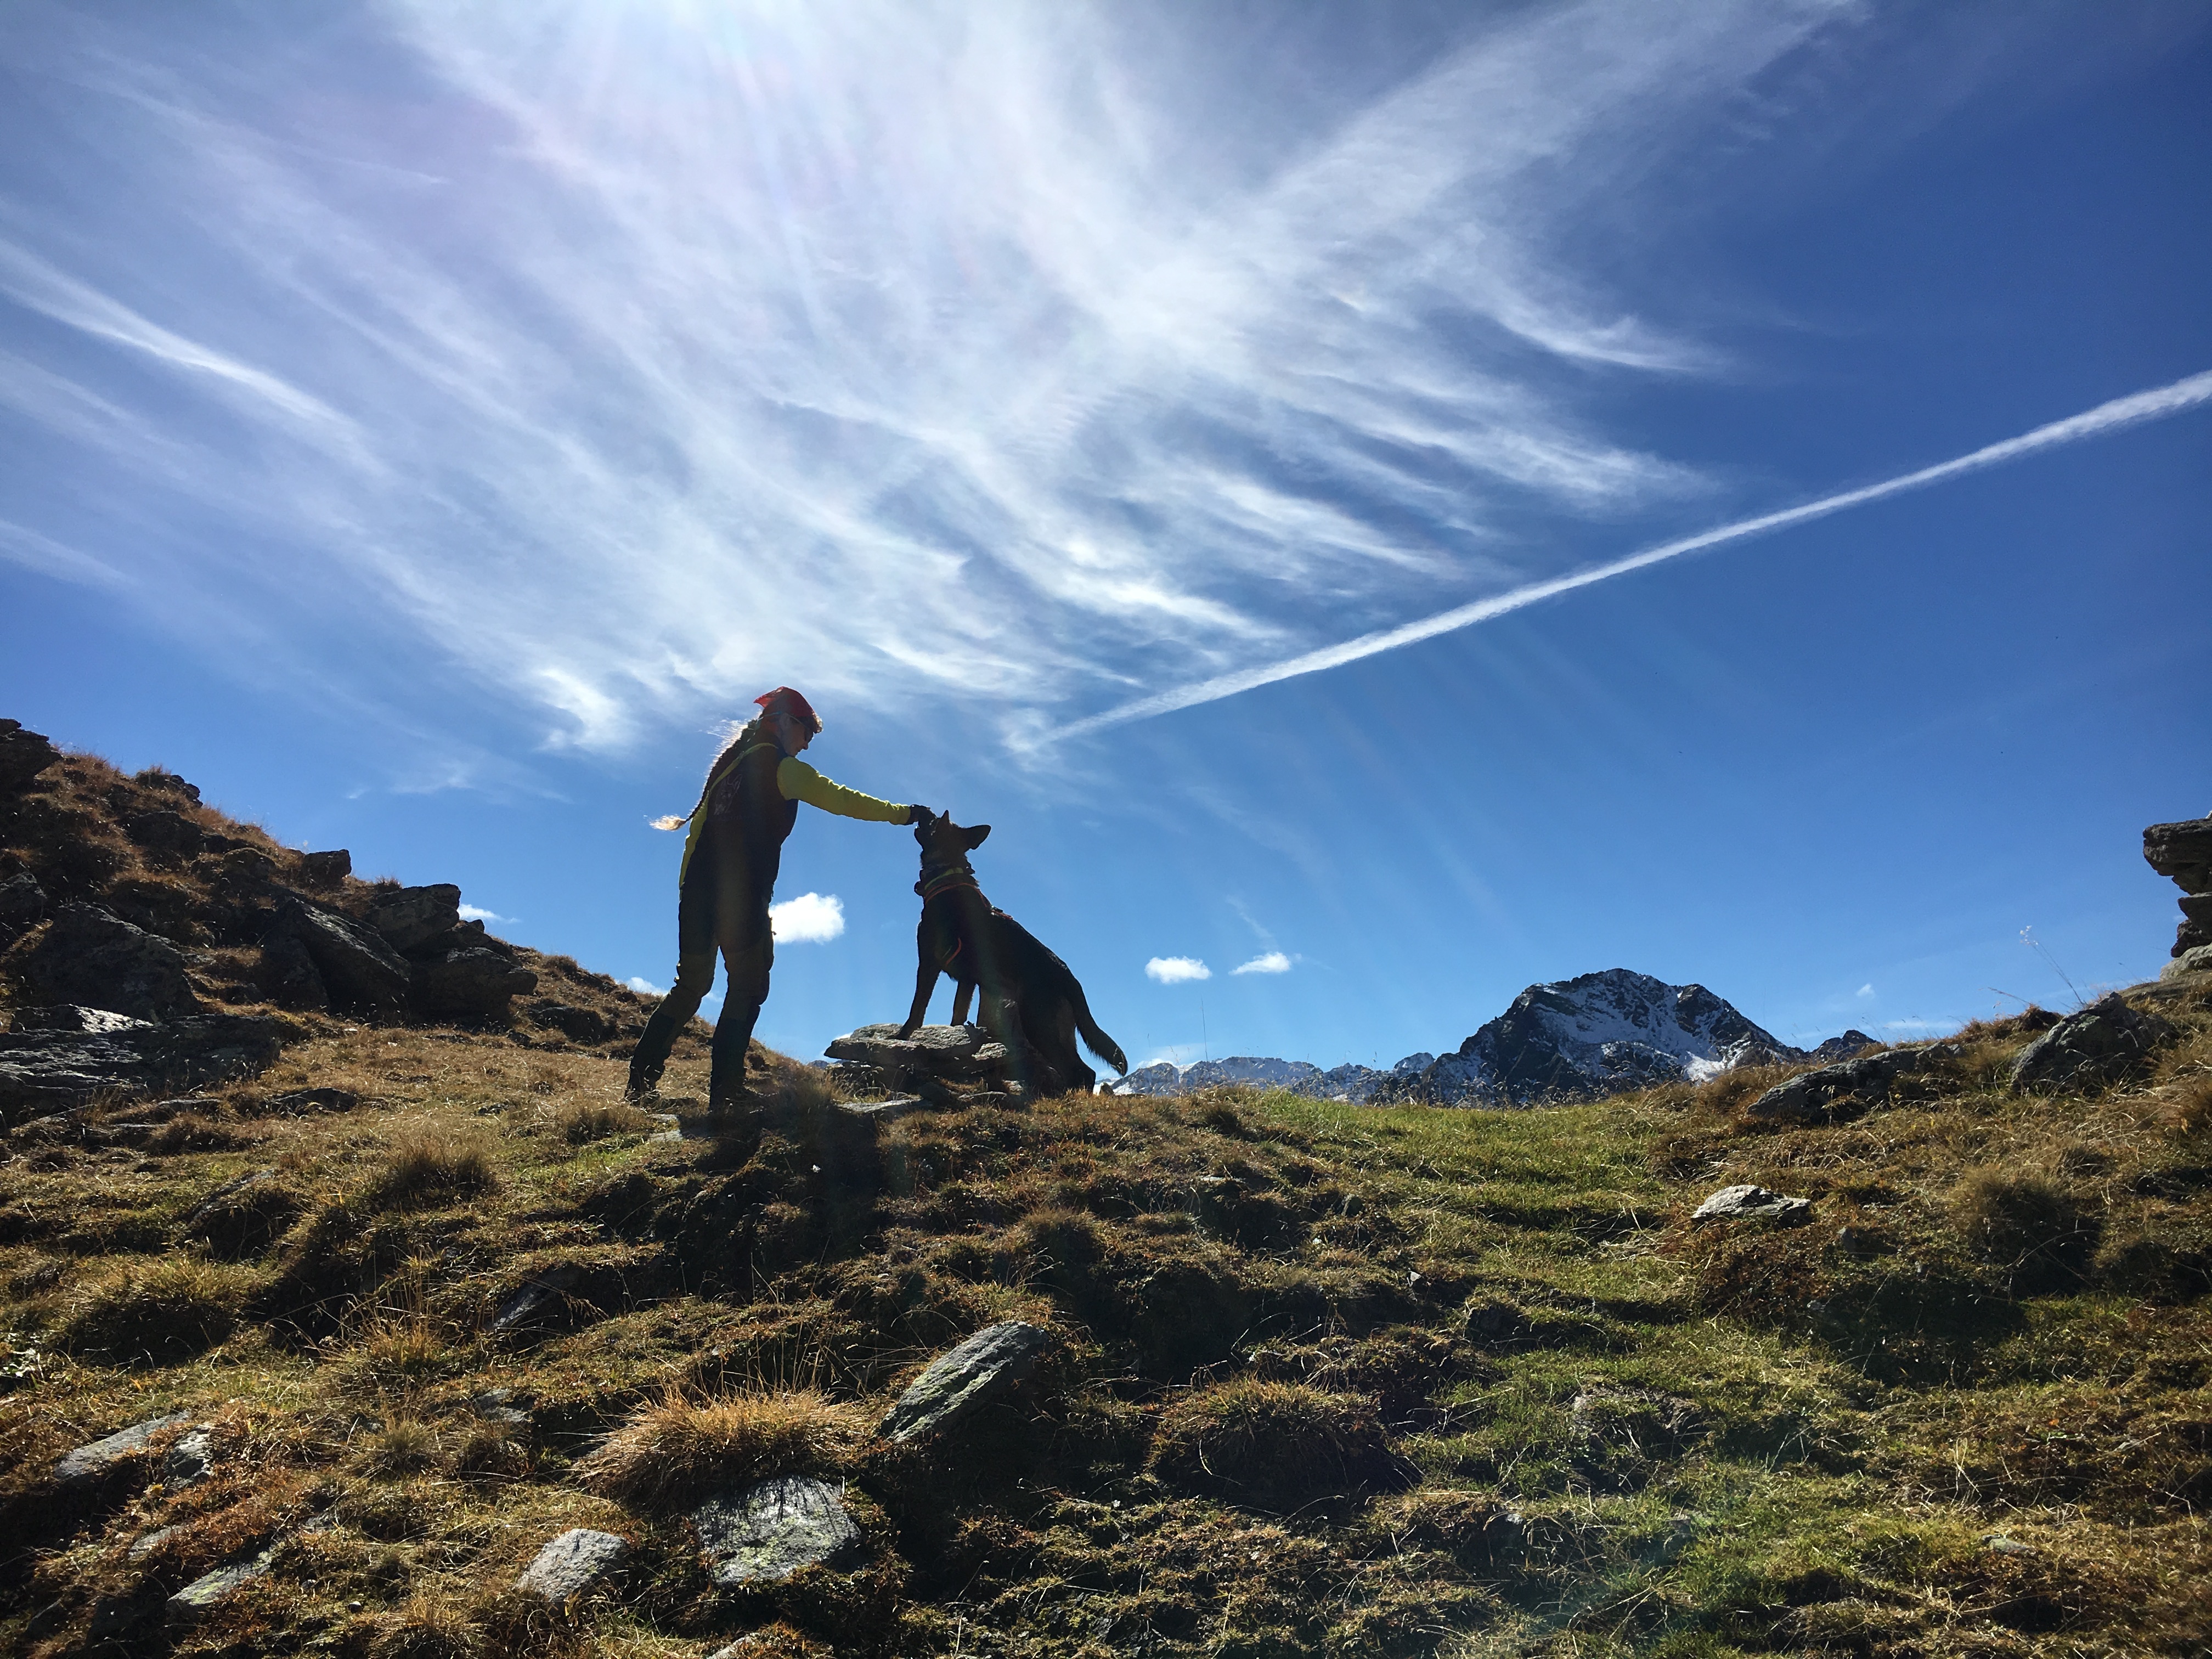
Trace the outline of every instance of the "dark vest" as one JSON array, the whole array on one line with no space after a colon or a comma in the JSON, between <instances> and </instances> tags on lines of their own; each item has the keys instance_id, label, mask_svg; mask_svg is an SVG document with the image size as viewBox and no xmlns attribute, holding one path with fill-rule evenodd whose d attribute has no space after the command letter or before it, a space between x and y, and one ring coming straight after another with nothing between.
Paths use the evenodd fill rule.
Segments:
<instances>
[{"instance_id":1,"label":"dark vest","mask_svg":"<svg viewBox=\"0 0 2212 1659\"><path fill-rule=\"evenodd\" d=\"M703 837L708 872L729 872L737 862L755 893L763 897L772 890L780 867L781 848L795 824L799 803L782 797L775 778L783 753L775 742L763 739L749 747L708 793Z\"/></svg>"}]
</instances>

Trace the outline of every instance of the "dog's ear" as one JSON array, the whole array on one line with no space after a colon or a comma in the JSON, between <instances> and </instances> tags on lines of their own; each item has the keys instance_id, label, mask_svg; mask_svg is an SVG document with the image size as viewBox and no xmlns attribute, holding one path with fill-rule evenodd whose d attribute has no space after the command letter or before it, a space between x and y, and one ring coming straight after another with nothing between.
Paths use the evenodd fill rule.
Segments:
<instances>
[{"instance_id":1,"label":"dog's ear","mask_svg":"<svg viewBox=\"0 0 2212 1659\"><path fill-rule=\"evenodd\" d=\"M967 846L971 849L980 845L990 834L992 826L987 823L975 826L966 831Z\"/></svg>"}]
</instances>

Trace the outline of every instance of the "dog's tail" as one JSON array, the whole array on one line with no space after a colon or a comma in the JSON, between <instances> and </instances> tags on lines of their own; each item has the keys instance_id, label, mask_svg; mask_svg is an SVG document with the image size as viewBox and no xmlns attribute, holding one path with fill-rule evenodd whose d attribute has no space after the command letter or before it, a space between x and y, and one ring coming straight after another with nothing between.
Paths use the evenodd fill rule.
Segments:
<instances>
[{"instance_id":1,"label":"dog's tail","mask_svg":"<svg viewBox=\"0 0 2212 1659\"><path fill-rule=\"evenodd\" d=\"M1097 1023L1089 1008L1079 981L1073 984L1073 1006L1078 1030L1091 1052L1111 1065L1117 1075L1126 1075L1128 1070L1126 1055L1121 1048Z\"/></svg>"}]
</instances>

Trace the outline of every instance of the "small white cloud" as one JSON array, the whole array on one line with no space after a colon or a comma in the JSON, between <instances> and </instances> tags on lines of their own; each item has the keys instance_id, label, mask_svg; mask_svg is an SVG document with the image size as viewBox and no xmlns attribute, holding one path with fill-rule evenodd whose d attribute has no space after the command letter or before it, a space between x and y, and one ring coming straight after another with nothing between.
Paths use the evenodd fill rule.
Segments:
<instances>
[{"instance_id":1,"label":"small white cloud","mask_svg":"<svg viewBox=\"0 0 2212 1659\"><path fill-rule=\"evenodd\" d=\"M1232 975L1252 974L1280 974L1289 972L1292 965L1292 958L1279 951L1271 951L1249 961L1232 970Z\"/></svg>"},{"instance_id":2,"label":"small white cloud","mask_svg":"<svg viewBox=\"0 0 2212 1659\"><path fill-rule=\"evenodd\" d=\"M459 907L459 915L464 921L477 921L512 924L518 921L518 918L504 916L489 909L469 904L463 904Z\"/></svg>"},{"instance_id":3,"label":"small white cloud","mask_svg":"<svg viewBox=\"0 0 2212 1659\"><path fill-rule=\"evenodd\" d=\"M641 975L632 975L626 981L628 987L638 994L659 997L665 995L667 988L655 984Z\"/></svg>"},{"instance_id":4,"label":"small white cloud","mask_svg":"<svg viewBox=\"0 0 2212 1659\"><path fill-rule=\"evenodd\" d=\"M769 908L774 936L779 943L827 942L841 936L846 928L842 902L837 896L809 892Z\"/></svg>"},{"instance_id":5,"label":"small white cloud","mask_svg":"<svg viewBox=\"0 0 2212 1659\"><path fill-rule=\"evenodd\" d=\"M1870 982L1861 985L1855 994L1860 998L1869 998L1875 994L1875 988Z\"/></svg>"},{"instance_id":6,"label":"small white cloud","mask_svg":"<svg viewBox=\"0 0 2212 1659\"><path fill-rule=\"evenodd\" d=\"M1208 980L1212 977L1212 971L1203 961L1193 957L1153 957L1146 963L1145 972L1147 977L1164 984Z\"/></svg>"}]
</instances>

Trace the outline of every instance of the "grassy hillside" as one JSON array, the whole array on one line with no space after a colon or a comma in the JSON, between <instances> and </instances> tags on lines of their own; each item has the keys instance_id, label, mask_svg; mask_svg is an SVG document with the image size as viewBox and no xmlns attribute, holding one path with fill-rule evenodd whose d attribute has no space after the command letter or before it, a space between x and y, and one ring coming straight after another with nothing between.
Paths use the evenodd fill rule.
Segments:
<instances>
[{"instance_id":1,"label":"grassy hillside","mask_svg":"<svg viewBox=\"0 0 2212 1659\"><path fill-rule=\"evenodd\" d=\"M2004 1081L2029 1024L1970 1027L1951 1057L1850 1123L1772 1130L1742 1112L1776 1071L1543 1111L1381 1110L1233 1089L1183 1100L1067 1098L870 1121L840 1110L815 1073L770 1058L781 1102L750 1158L683 1102L704 1092L703 1052L671 1067L677 1126L621 1104L621 1042L580 1048L534 1030L385 1026L310 1017L276 1069L168 1115L122 1101L9 1134L0 1174L0 1652L705 1656L752 1632L743 1655L2189 1655L2212 1645L2212 975L2134 993L2180 1029L2148 1075L2089 1097L2019 1097ZM787 1471L841 1478L864 1541L854 1559L764 1590L718 1590L701 1566L688 1513L709 1492ZM931 1355L1009 1316L1043 1326L1053 1345L1030 1384L947 1442L892 1447L872 1427ZM164 1485L161 1443L94 1494L58 1488L53 1466L72 1447L169 1412L214 1427L207 1478ZM574 1525L617 1533L634 1547L620 1578L579 1604L552 1609L512 1588L541 1544ZM1740 1181L1814 1200L1808 1225L1691 1224L1701 1197ZM190 1623L163 1614L180 1584L275 1545L264 1573Z\"/></svg>"}]
</instances>

